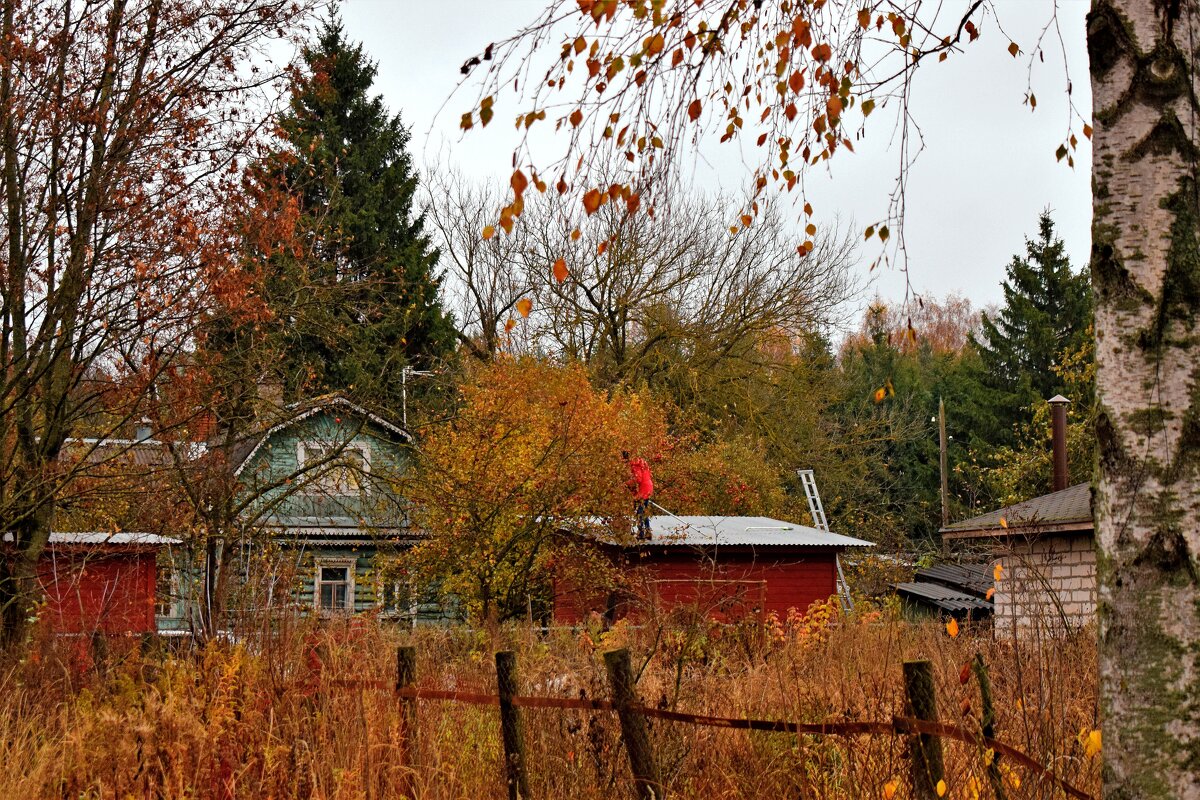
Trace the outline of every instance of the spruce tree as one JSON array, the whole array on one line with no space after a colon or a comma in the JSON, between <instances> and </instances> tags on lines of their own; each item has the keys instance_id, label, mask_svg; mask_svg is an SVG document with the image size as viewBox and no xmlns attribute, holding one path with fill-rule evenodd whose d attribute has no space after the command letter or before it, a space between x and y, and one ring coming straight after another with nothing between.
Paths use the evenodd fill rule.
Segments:
<instances>
[{"instance_id":1,"label":"spruce tree","mask_svg":"<svg viewBox=\"0 0 1200 800\"><path fill-rule=\"evenodd\" d=\"M340 20L333 15L323 23L314 43L304 49L302 70L292 86L289 110L280 118L283 145L267 159L263 182L279 184L298 209L298 246L270 257L265 278L266 299L276 318L271 334L287 399L340 389L377 404L399 408L402 367L427 367L450 353L454 339L453 323L439 301L438 255L423 232L424 217L413 208L418 178L406 149L410 136L398 115L392 117L380 96L370 94L377 68L364 54L361 46L347 41Z\"/></svg>"},{"instance_id":2,"label":"spruce tree","mask_svg":"<svg viewBox=\"0 0 1200 800\"><path fill-rule=\"evenodd\" d=\"M1074 272L1066 255L1064 242L1055 235L1053 221L1048 210L1039 217L1039 232L1036 239L1027 239L1025 257L1015 255L1007 267L1007 277L1003 284L1004 304L995 315L982 314L980 332L973 340L980 356L981 382L989 389L985 402L993 420L996 444L1011 444L1014 426L1027 417L1031 406L1065 390L1060 377L1053 368L1067 351L1078 350L1090 334L1092 312L1090 286L1087 274ZM1087 402L1091 398L1070 398L1076 402Z\"/></svg>"}]
</instances>

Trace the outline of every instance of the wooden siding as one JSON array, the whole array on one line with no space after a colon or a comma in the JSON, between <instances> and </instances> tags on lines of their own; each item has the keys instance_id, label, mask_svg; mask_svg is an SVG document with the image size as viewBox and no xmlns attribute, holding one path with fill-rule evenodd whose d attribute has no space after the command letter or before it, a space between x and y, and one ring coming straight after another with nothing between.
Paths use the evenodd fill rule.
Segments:
<instances>
[{"instance_id":1,"label":"wooden siding","mask_svg":"<svg viewBox=\"0 0 1200 800\"><path fill-rule=\"evenodd\" d=\"M347 517L378 525L398 524L402 520L394 500L381 485L389 475L399 474L408 464L408 454L405 444L394 441L390 433L372 423L334 412L320 412L276 432L265 442L242 473L242 478L249 491L262 491L265 503L278 503L272 510L275 517ZM314 488L310 490L300 485L315 476L307 475L291 485L281 485L284 480L300 468L299 458L300 444L313 441L328 446L365 447L370 451L369 474L377 480L370 481L370 490L364 495L329 496Z\"/></svg>"},{"instance_id":2,"label":"wooden siding","mask_svg":"<svg viewBox=\"0 0 1200 800\"><path fill-rule=\"evenodd\" d=\"M45 604L38 616L56 632L73 633L142 633L155 631L156 552L144 549L91 549L54 547L39 563L39 576L45 595Z\"/></svg>"},{"instance_id":3,"label":"wooden siding","mask_svg":"<svg viewBox=\"0 0 1200 800\"><path fill-rule=\"evenodd\" d=\"M723 549L716 554L692 550L664 549L643 551L629 557L628 583L633 594L645 602L652 597L666 607L686 605L702 608L715 618L724 619L760 612L784 617L793 609L804 613L813 602L824 601L836 593L835 551L830 549L792 548ZM555 583L555 620L567 624L579 622L591 611L603 613L611 600L578 590L564 579Z\"/></svg>"}]
</instances>

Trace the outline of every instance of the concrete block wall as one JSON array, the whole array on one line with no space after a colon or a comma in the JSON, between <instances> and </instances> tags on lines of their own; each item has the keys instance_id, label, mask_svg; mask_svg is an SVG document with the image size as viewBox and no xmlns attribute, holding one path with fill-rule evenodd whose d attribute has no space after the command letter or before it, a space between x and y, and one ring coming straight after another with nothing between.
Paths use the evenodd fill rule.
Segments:
<instances>
[{"instance_id":1,"label":"concrete block wall","mask_svg":"<svg viewBox=\"0 0 1200 800\"><path fill-rule=\"evenodd\" d=\"M1011 542L996 552L1002 571L994 597L996 627L998 631L1038 628L1050 633L1077 630L1095 621L1097 600L1096 559L1093 538L1090 532L1041 536L1030 540Z\"/></svg>"}]
</instances>

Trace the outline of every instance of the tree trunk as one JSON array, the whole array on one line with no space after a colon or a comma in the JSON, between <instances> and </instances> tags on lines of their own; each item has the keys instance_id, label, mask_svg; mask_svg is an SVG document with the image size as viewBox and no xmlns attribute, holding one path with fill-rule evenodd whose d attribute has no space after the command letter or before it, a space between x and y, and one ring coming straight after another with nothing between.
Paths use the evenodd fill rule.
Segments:
<instances>
[{"instance_id":1,"label":"tree trunk","mask_svg":"<svg viewBox=\"0 0 1200 800\"><path fill-rule=\"evenodd\" d=\"M1200 38L1196 0L1095 0L1088 18L1088 42L1094 101L1094 206L1092 270L1096 307L1099 478L1094 500L1099 556L1102 699L1106 798L1200 797L1200 595L1197 591L1197 558L1200 553L1200 329L1195 328L1200 300L1200 200L1197 193L1197 115L1195 61Z\"/></svg>"}]
</instances>

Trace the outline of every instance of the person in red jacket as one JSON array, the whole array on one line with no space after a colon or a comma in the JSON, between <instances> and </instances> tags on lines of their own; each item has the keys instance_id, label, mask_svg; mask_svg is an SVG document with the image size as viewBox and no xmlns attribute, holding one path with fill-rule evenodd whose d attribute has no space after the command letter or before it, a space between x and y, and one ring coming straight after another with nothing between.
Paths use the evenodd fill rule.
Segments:
<instances>
[{"instance_id":1,"label":"person in red jacket","mask_svg":"<svg viewBox=\"0 0 1200 800\"><path fill-rule=\"evenodd\" d=\"M634 495L634 510L637 521L636 535L639 540L647 540L651 539L650 525L648 517L648 508L654 488L650 469L647 462L641 457L631 459L629 451L622 451L622 459L627 463L631 476L626 485Z\"/></svg>"}]
</instances>

